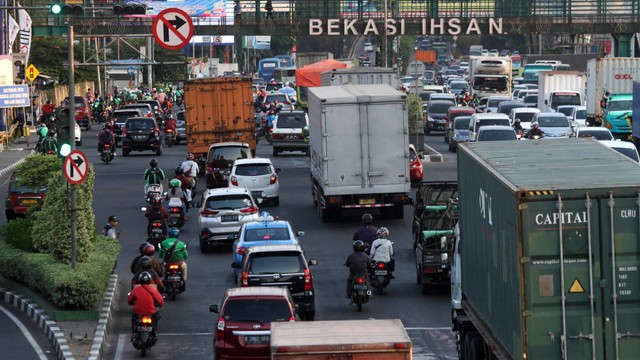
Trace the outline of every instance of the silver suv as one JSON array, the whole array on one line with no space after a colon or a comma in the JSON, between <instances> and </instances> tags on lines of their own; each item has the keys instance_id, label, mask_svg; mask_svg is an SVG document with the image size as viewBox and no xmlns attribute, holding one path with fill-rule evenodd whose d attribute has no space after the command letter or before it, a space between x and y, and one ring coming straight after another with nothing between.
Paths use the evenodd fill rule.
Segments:
<instances>
[{"instance_id":1,"label":"silver suv","mask_svg":"<svg viewBox=\"0 0 640 360\"><path fill-rule=\"evenodd\" d=\"M201 252L208 252L210 246L217 245L228 245L230 248L233 243L233 239L229 239L228 235L237 233L243 224L256 221L259 217L259 212L258 207L249 190L245 188L219 188L215 189L208 189L203 193L201 203L195 204L199 208L198 215L198 230Z\"/></svg>"},{"instance_id":2,"label":"silver suv","mask_svg":"<svg viewBox=\"0 0 640 360\"><path fill-rule=\"evenodd\" d=\"M279 112L273 125L272 137L273 153L274 157L278 156L279 152L284 151L301 151L308 155L309 151L309 144L305 140L305 136L303 133L303 128L309 125L308 115L303 111L282 111Z\"/></svg>"}]
</instances>

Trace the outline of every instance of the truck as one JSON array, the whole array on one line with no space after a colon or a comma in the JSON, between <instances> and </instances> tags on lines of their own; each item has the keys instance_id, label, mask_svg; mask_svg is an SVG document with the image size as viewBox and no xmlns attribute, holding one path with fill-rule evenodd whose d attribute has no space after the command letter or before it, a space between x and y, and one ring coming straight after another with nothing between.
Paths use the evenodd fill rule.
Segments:
<instances>
[{"instance_id":1,"label":"truck","mask_svg":"<svg viewBox=\"0 0 640 360\"><path fill-rule=\"evenodd\" d=\"M302 53L296 54L295 59L296 68L301 68L305 66L325 60L335 58L331 52L308 52L306 53Z\"/></svg>"},{"instance_id":2,"label":"truck","mask_svg":"<svg viewBox=\"0 0 640 360\"><path fill-rule=\"evenodd\" d=\"M632 123L632 113L640 114L640 101L637 100L640 98L640 81L633 80L633 98L636 99L633 103L633 112L628 115L629 120L632 126L632 141L635 145L637 149L640 149L640 122Z\"/></svg>"},{"instance_id":3,"label":"truck","mask_svg":"<svg viewBox=\"0 0 640 360\"><path fill-rule=\"evenodd\" d=\"M386 319L384 320L355 320L288 322L271 322L270 347L272 360L287 359L311 360L338 359L366 360L370 359L383 360L412 360L412 343L400 319ZM363 334L363 329L374 329Z\"/></svg>"},{"instance_id":4,"label":"truck","mask_svg":"<svg viewBox=\"0 0 640 360\"><path fill-rule=\"evenodd\" d=\"M483 45L470 45L469 50L469 56L482 56Z\"/></svg>"},{"instance_id":5,"label":"truck","mask_svg":"<svg viewBox=\"0 0 640 360\"><path fill-rule=\"evenodd\" d=\"M640 236L639 181L640 169L635 162L594 140L581 138L546 141L522 141L504 142L498 147L488 142L459 144L458 156L460 218L452 265L452 318L459 357L466 360L489 359L635 359L640 348L640 262L638 240ZM508 160L525 158L544 151L544 166L524 166L518 161Z\"/></svg>"},{"instance_id":6,"label":"truck","mask_svg":"<svg viewBox=\"0 0 640 360\"><path fill-rule=\"evenodd\" d=\"M205 164L210 145L221 142L233 142L248 143L255 154L256 145L252 79L244 77L217 77L191 80L185 81L184 86L185 129L187 140L187 152L194 154L201 170L205 170Z\"/></svg>"},{"instance_id":7,"label":"truck","mask_svg":"<svg viewBox=\"0 0 640 360\"><path fill-rule=\"evenodd\" d=\"M347 84L387 84L395 89L399 89L401 85L399 80L397 71L391 68L371 67L360 67L356 68L333 69L322 72L321 77L321 86L333 86Z\"/></svg>"},{"instance_id":8,"label":"truck","mask_svg":"<svg viewBox=\"0 0 640 360\"><path fill-rule=\"evenodd\" d=\"M640 79L640 58L619 58L604 58L592 59L587 62L587 77L586 100L587 112L586 125L601 125L607 127L616 138L624 139L631 135L631 127L625 116L632 112L632 88L634 79Z\"/></svg>"},{"instance_id":9,"label":"truck","mask_svg":"<svg viewBox=\"0 0 640 360\"><path fill-rule=\"evenodd\" d=\"M451 259L455 237L454 231L459 218L458 213L457 182L423 181L419 183L414 202L414 211L412 225L413 246L415 257L416 280L420 286L423 294L430 294L435 286L450 285L450 279Z\"/></svg>"},{"instance_id":10,"label":"truck","mask_svg":"<svg viewBox=\"0 0 640 360\"><path fill-rule=\"evenodd\" d=\"M469 64L469 76L471 87L471 96L476 95L479 99L486 97L495 95L506 96L511 96L512 76L512 65L510 57L480 56L471 56Z\"/></svg>"},{"instance_id":11,"label":"truck","mask_svg":"<svg viewBox=\"0 0 640 360\"><path fill-rule=\"evenodd\" d=\"M407 68L406 72L406 76L420 77L423 76L424 72L426 71L426 67L424 63L421 61L415 60L411 62L410 62Z\"/></svg>"},{"instance_id":12,"label":"truck","mask_svg":"<svg viewBox=\"0 0 640 360\"><path fill-rule=\"evenodd\" d=\"M573 105L580 106L584 105L584 96L586 81L586 75L575 71L541 71L539 75L538 100L538 108L542 112L556 112L558 106L565 105Z\"/></svg>"},{"instance_id":13,"label":"truck","mask_svg":"<svg viewBox=\"0 0 640 360\"><path fill-rule=\"evenodd\" d=\"M541 64L536 63L530 64L525 65L523 72L523 78L521 84L533 84L538 85L539 83L538 76L540 71L553 71L553 65L549 64Z\"/></svg>"},{"instance_id":14,"label":"truck","mask_svg":"<svg viewBox=\"0 0 640 360\"><path fill-rule=\"evenodd\" d=\"M309 87L309 135L311 179L313 202L322 221L329 221L331 217L340 218L343 210L379 208L383 216L402 219L404 215L404 205L410 203L409 153L407 95L385 84L351 85Z\"/></svg>"}]
</instances>

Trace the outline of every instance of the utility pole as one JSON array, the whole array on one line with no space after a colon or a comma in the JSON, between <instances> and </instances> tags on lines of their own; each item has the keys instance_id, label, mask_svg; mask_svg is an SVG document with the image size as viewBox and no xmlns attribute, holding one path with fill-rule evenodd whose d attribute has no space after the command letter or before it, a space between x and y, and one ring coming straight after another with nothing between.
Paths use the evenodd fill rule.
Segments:
<instances>
[{"instance_id":1,"label":"utility pole","mask_svg":"<svg viewBox=\"0 0 640 360\"><path fill-rule=\"evenodd\" d=\"M74 67L74 27L68 22L68 54L69 74L68 76L69 90L68 94L69 98L68 104L69 108L69 124L70 142L71 150L75 150L75 90ZM77 221L76 198L76 185L72 184L68 184L70 191L71 238L71 260L72 268L76 270L77 264Z\"/></svg>"}]
</instances>

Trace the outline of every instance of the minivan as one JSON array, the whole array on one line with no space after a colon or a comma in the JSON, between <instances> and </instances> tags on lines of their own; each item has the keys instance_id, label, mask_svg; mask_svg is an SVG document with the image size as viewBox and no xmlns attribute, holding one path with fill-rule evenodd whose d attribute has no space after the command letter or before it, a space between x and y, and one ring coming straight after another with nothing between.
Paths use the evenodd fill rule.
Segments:
<instances>
[{"instance_id":1,"label":"minivan","mask_svg":"<svg viewBox=\"0 0 640 360\"><path fill-rule=\"evenodd\" d=\"M509 116L501 113L481 113L479 114L473 114L470 121L469 128L469 141L476 141L476 136L480 127L488 125L503 125L510 126Z\"/></svg>"},{"instance_id":2,"label":"minivan","mask_svg":"<svg viewBox=\"0 0 640 360\"><path fill-rule=\"evenodd\" d=\"M207 156L205 178L207 189L223 187L227 187L229 174L233 164L237 159L254 158L251 149L248 143L236 142L225 142L214 144L210 146Z\"/></svg>"}]
</instances>

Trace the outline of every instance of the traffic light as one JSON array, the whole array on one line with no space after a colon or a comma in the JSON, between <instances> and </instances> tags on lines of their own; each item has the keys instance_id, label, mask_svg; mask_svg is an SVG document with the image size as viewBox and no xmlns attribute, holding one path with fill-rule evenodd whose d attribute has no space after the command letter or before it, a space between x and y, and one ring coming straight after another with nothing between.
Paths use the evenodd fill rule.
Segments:
<instances>
[{"instance_id":1,"label":"traffic light","mask_svg":"<svg viewBox=\"0 0 640 360\"><path fill-rule=\"evenodd\" d=\"M73 143L71 137L71 131L69 123L69 108L65 107L63 108L59 108L56 113L57 135L57 142L58 156L63 159L73 150Z\"/></svg>"},{"instance_id":2,"label":"traffic light","mask_svg":"<svg viewBox=\"0 0 640 360\"><path fill-rule=\"evenodd\" d=\"M83 7L80 5L63 4L55 3L50 5L49 9L51 14L56 15L83 15Z\"/></svg>"},{"instance_id":3,"label":"traffic light","mask_svg":"<svg viewBox=\"0 0 640 360\"><path fill-rule=\"evenodd\" d=\"M118 4L113 7L113 13L116 15L144 15L147 13L147 9L146 5L140 4Z\"/></svg>"}]
</instances>

